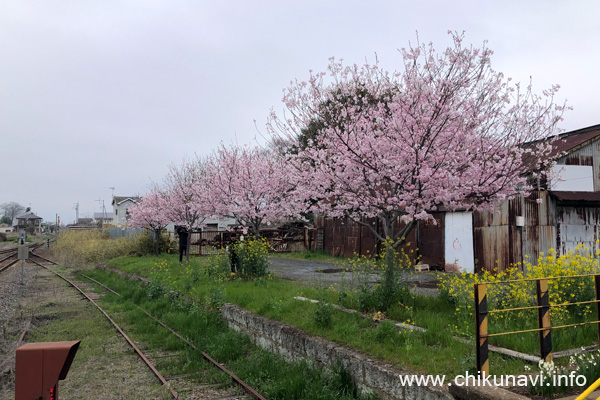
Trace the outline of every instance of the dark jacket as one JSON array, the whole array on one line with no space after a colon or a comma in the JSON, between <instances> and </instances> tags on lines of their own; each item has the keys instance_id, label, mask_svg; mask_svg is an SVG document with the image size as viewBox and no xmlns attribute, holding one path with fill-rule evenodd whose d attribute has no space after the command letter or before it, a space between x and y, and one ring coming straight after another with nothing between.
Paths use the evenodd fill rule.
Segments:
<instances>
[{"instance_id":1,"label":"dark jacket","mask_svg":"<svg viewBox=\"0 0 600 400\"><path fill-rule=\"evenodd\" d=\"M188 237L189 233L187 229L183 228L179 228L178 232L177 232L179 236L179 246L182 247L187 247L188 241Z\"/></svg>"}]
</instances>

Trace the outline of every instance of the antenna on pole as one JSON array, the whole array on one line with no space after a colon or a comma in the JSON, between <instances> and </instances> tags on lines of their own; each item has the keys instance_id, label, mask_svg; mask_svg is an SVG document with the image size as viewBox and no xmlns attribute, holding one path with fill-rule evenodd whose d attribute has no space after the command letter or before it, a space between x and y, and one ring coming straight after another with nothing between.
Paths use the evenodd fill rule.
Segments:
<instances>
[{"instance_id":1,"label":"antenna on pole","mask_svg":"<svg viewBox=\"0 0 600 400\"><path fill-rule=\"evenodd\" d=\"M115 187L109 187L110 190L111 188L111 198L114 198L114 191Z\"/></svg>"},{"instance_id":2,"label":"antenna on pole","mask_svg":"<svg viewBox=\"0 0 600 400\"><path fill-rule=\"evenodd\" d=\"M75 224L78 224L79 216L79 202L78 202L74 204L74 208L76 211L76 217Z\"/></svg>"}]
</instances>

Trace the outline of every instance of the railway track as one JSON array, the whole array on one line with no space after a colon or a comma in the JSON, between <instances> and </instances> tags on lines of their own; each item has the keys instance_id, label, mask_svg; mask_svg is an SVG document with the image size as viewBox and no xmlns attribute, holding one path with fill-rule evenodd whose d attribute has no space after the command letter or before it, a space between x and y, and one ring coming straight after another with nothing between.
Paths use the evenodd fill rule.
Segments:
<instances>
[{"instance_id":1,"label":"railway track","mask_svg":"<svg viewBox=\"0 0 600 400\"><path fill-rule=\"evenodd\" d=\"M183 377L183 375L163 376L151 361L152 357L147 356L129 337L117 323L84 290L66 277L55 271L51 268L42 264L42 262L59 265L53 261L33 253L30 253L34 258L31 258L28 261L49 271L65 281L82 295L102 313L124 338L153 373L169 391L174 399L179 399L183 398L173 387L171 383ZM203 396L199 398L205 399L222 400L249 399L266 400L265 398L224 366L215 360L205 352L201 352L202 357L213 366L230 376L234 385L232 388L239 388L234 391L226 388L220 388L219 393L211 397ZM150 318L169 331L188 346L195 351L200 351L193 343L186 339L180 334L146 311L138 307ZM84 275L83 276L87 279L107 290L119 296L120 294L98 281ZM210 391L219 385L210 384L206 385L198 385L197 390L209 389ZM165 355L161 357L171 357L171 355ZM34 257L43 261L38 261Z\"/></svg>"},{"instance_id":2,"label":"railway track","mask_svg":"<svg viewBox=\"0 0 600 400\"><path fill-rule=\"evenodd\" d=\"M17 255L17 250L16 248L1 252L0 255L0 273L4 272L6 270L18 262Z\"/></svg>"},{"instance_id":3,"label":"railway track","mask_svg":"<svg viewBox=\"0 0 600 400\"><path fill-rule=\"evenodd\" d=\"M18 262L18 247L11 247L13 248L0 250L0 273L5 271L14 265ZM57 264L53 261L38 255L33 252L44 244L40 243L29 246L29 257L35 257L43 260L52 264Z\"/></svg>"},{"instance_id":4,"label":"railway track","mask_svg":"<svg viewBox=\"0 0 600 400\"><path fill-rule=\"evenodd\" d=\"M12 248L0 250L0 274L6 270L18 262L18 250L17 246ZM29 256L37 257L43 259L48 262L55 263L33 253L33 251L42 246L43 244L40 243L29 246Z\"/></svg>"}]
</instances>

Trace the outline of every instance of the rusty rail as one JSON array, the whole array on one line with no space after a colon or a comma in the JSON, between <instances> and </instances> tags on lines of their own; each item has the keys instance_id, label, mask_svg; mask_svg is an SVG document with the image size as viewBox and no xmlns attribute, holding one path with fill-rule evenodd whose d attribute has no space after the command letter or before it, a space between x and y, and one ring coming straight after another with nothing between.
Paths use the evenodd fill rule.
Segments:
<instances>
[{"instance_id":1,"label":"rusty rail","mask_svg":"<svg viewBox=\"0 0 600 400\"><path fill-rule=\"evenodd\" d=\"M53 273L65 281L79 292L91 303L98 309L126 340L127 342L155 375L160 380L163 385L167 387L174 399L179 399L179 395L171 386L150 361L136 345L106 312L92 299L76 285L71 281L59 273L36 261L30 259L29 261Z\"/></svg>"},{"instance_id":2,"label":"rusty rail","mask_svg":"<svg viewBox=\"0 0 600 400\"><path fill-rule=\"evenodd\" d=\"M6 265L0 268L0 273L3 272L13 265L17 263L20 260L16 259ZM15 254L0 260L0 263L6 261L12 257L16 256L16 252Z\"/></svg>"},{"instance_id":3,"label":"rusty rail","mask_svg":"<svg viewBox=\"0 0 600 400\"><path fill-rule=\"evenodd\" d=\"M238 384L245 391L257 400L267 400L263 396L256 391L244 381L215 360L206 353L202 351L201 353L204 359L205 359L230 376L236 384ZM188 345L195 350L199 350L196 346L176 331L142 308L136 305L141 310L149 317L157 322L158 324L167 329L173 334ZM109 287L98 281L82 273L81 275L93 282L115 294L121 296L119 293Z\"/></svg>"},{"instance_id":4,"label":"rusty rail","mask_svg":"<svg viewBox=\"0 0 600 400\"><path fill-rule=\"evenodd\" d=\"M202 356L208 361L231 377L235 383L242 387L242 389L257 400L268 400L256 391L244 381L224 366L216 361L205 352L201 352ZM67 282L81 293L101 311L105 316L119 331L126 339L134 349L138 349L125 334L99 305L90 298L74 284L66 278L49 268L35 261L30 259L34 263L52 272ZM158 324L167 329L177 337L195 350L199 350L196 346L176 331L165 324L157 318L140 307L135 305L149 317L156 321ZM163 383L168 387L172 394L174 391L158 371L152 365L150 361L137 350L141 357ZM82 273L81 275L117 295L121 296L119 293L98 281ZM34 255L43 259L56 265L58 264L40 256ZM177 399L178 394L173 397Z\"/></svg>"},{"instance_id":5,"label":"rusty rail","mask_svg":"<svg viewBox=\"0 0 600 400\"><path fill-rule=\"evenodd\" d=\"M41 256L34 253L32 252L36 249L31 249L33 250L30 253L31 255L39 258L54 265L58 265L57 263L53 261Z\"/></svg>"}]
</instances>

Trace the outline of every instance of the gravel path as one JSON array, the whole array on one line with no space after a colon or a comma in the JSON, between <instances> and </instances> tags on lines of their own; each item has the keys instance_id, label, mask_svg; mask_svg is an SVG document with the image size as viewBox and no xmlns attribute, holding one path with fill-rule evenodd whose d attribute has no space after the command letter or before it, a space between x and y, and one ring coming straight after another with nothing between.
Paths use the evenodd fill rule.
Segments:
<instances>
[{"instance_id":1,"label":"gravel path","mask_svg":"<svg viewBox=\"0 0 600 400\"><path fill-rule=\"evenodd\" d=\"M346 286L353 287L357 286L358 282L356 275L352 272L346 272L345 269L350 269L351 267L340 262L339 264L320 261L290 259L281 257L270 257L270 271L279 278L297 281L307 285L325 287L333 285L335 283L339 285L343 282ZM412 290L421 294L431 296L437 295L435 284L437 280L437 274L433 273L408 273L405 278L411 282ZM369 274L369 282L374 283L380 282L380 275L376 273Z\"/></svg>"},{"instance_id":2,"label":"gravel path","mask_svg":"<svg viewBox=\"0 0 600 400\"><path fill-rule=\"evenodd\" d=\"M23 269L23 285L21 282L21 268L20 263L11 267L4 272L0 274L0 325L5 327L7 322L13 318L18 301L22 297L26 287L29 284L34 268L29 265L25 265Z\"/></svg>"}]
</instances>

